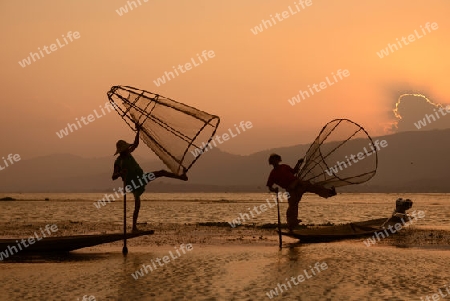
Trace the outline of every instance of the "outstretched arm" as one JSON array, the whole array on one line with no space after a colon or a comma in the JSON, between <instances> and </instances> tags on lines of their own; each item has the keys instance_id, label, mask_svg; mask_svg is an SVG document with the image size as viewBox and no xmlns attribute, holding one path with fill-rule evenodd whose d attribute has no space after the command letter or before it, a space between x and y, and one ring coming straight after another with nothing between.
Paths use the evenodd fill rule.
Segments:
<instances>
[{"instance_id":1,"label":"outstretched arm","mask_svg":"<svg viewBox=\"0 0 450 301\"><path fill-rule=\"evenodd\" d=\"M294 173L297 173L299 171L300 167L304 160L302 157L301 159L299 159L293 170L294 170Z\"/></svg>"},{"instance_id":2,"label":"outstretched arm","mask_svg":"<svg viewBox=\"0 0 450 301\"><path fill-rule=\"evenodd\" d=\"M129 151L130 153L134 151L138 146L139 145L139 141L140 127L137 122L135 123L136 127L136 134L135 139L132 145L130 146Z\"/></svg>"}]
</instances>

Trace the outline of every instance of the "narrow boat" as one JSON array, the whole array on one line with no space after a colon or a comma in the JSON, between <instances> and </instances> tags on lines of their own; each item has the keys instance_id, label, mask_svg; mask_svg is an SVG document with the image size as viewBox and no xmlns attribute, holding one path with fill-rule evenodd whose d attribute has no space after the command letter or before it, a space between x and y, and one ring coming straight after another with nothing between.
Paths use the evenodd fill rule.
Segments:
<instances>
[{"instance_id":1,"label":"narrow boat","mask_svg":"<svg viewBox=\"0 0 450 301\"><path fill-rule=\"evenodd\" d=\"M333 226L320 226L309 228L294 230L291 232L282 232L283 235L299 239L303 243L328 242L346 239L356 238L374 235L377 232L384 233L385 229L387 232L390 225L394 229L395 224L399 224L402 226L409 221L409 218L394 216L387 218L381 218L358 222L354 222L346 224Z\"/></svg>"},{"instance_id":2,"label":"narrow boat","mask_svg":"<svg viewBox=\"0 0 450 301\"><path fill-rule=\"evenodd\" d=\"M403 226L410 221L410 217L405 211L411 208L413 203L411 200L400 198L396 200L396 207L391 217L374 219L363 221L331 226L318 226L300 229L295 229L290 232L281 232L281 234L287 236L298 239L303 243L328 242L346 239L358 238L373 235L378 232L385 236L387 232L388 236L396 232L395 227ZM395 229L392 232L391 229Z\"/></svg>"},{"instance_id":3,"label":"narrow boat","mask_svg":"<svg viewBox=\"0 0 450 301\"><path fill-rule=\"evenodd\" d=\"M51 237L43 238L33 244L28 244L28 247L19 246L19 244L22 240L21 238L15 239L0 239L0 251L4 258L5 258L18 254L54 253L64 253L87 247L90 247L106 243L109 243L122 240L124 239L124 233L114 233L112 234L79 235L75 236ZM141 231L134 233L127 233L126 236L127 239L135 238L141 236L154 234L154 230L150 230L146 231ZM27 241L28 237L23 239ZM6 256L4 256L6 251Z\"/></svg>"}]
</instances>

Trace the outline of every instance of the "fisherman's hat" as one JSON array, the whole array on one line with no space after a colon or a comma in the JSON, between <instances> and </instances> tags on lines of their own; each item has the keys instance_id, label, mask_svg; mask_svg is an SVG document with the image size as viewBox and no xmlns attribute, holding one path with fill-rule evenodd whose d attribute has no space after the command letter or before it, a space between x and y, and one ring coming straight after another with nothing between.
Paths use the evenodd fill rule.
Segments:
<instances>
[{"instance_id":1,"label":"fisherman's hat","mask_svg":"<svg viewBox=\"0 0 450 301\"><path fill-rule=\"evenodd\" d=\"M116 151L114 155L118 155L117 154L127 150L127 149L132 145L123 140L118 140L116 144Z\"/></svg>"},{"instance_id":2,"label":"fisherman's hat","mask_svg":"<svg viewBox=\"0 0 450 301\"><path fill-rule=\"evenodd\" d=\"M273 164L271 163L275 160L277 160L281 161L281 156L277 154L274 153L270 155L268 160L270 165L271 164Z\"/></svg>"}]
</instances>

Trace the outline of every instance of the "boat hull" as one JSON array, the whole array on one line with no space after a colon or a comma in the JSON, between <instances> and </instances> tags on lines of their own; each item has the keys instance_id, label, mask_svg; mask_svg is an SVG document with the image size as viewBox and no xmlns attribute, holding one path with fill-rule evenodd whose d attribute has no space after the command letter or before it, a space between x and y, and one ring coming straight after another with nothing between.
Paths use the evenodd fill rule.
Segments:
<instances>
[{"instance_id":1,"label":"boat hull","mask_svg":"<svg viewBox=\"0 0 450 301\"><path fill-rule=\"evenodd\" d=\"M118 241L124 239L124 233L115 233L113 234L81 235L76 236L54 237L43 238L43 239L32 244L19 250L18 243L22 239L0 239L0 252L6 250L11 250L14 246L18 251L16 254L56 253L64 253L87 247L97 246L96 245ZM150 235L154 234L154 230L147 231L142 231L134 233L127 233L127 239L129 239L145 235Z\"/></svg>"},{"instance_id":2,"label":"boat hull","mask_svg":"<svg viewBox=\"0 0 450 301\"><path fill-rule=\"evenodd\" d=\"M293 232L282 232L283 235L298 239L302 242L309 243L322 242L326 242L363 237L372 235L376 232L381 232L388 228L390 225L393 226L398 223L404 225L405 220L398 217L392 217L388 218L382 218L359 222L355 222L347 224L334 226L323 226L312 228L294 230Z\"/></svg>"}]
</instances>

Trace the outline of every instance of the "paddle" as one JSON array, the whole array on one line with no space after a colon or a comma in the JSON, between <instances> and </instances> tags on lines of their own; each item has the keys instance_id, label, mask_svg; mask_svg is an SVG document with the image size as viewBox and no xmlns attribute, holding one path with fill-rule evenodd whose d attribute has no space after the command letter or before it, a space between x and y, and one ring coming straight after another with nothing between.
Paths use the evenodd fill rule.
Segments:
<instances>
[{"instance_id":1,"label":"paddle","mask_svg":"<svg viewBox=\"0 0 450 301\"><path fill-rule=\"evenodd\" d=\"M282 249L282 240L281 227L280 214L279 201L278 192L278 188L276 191L276 192L277 212L278 210L278 226L279 242L279 248Z\"/></svg>"},{"instance_id":2,"label":"paddle","mask_svg":"<svg viewBox=\"0 0 450 301\"><path fill-rule=\"evenodd\" d=\"M126 189L126 185L125 176L124 179L123 183L124 187L123 193L124 197L124 244L122 252L124 256L126 256L128 252L127 244L126 227L126 192L125 187Z\"/></svg>"}]
</instances>

